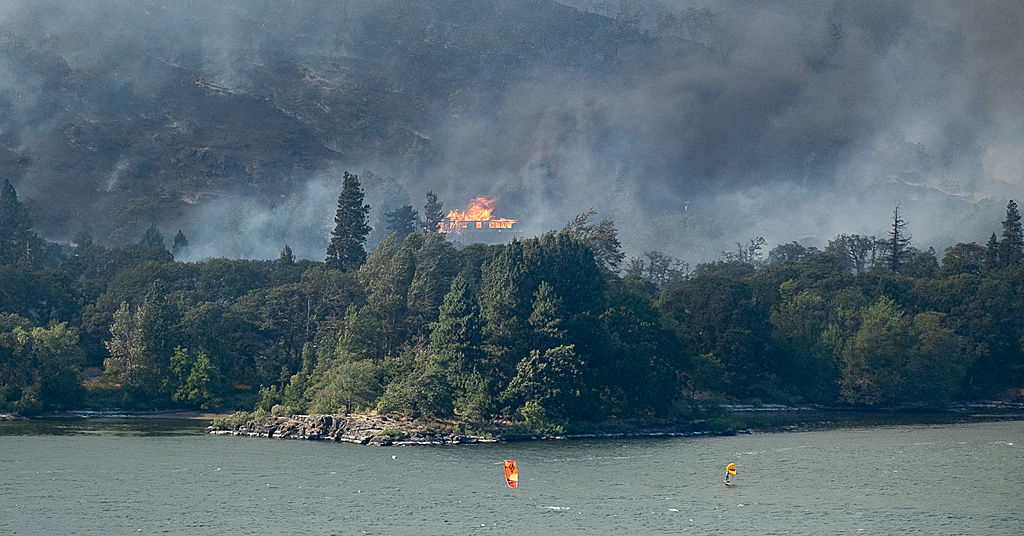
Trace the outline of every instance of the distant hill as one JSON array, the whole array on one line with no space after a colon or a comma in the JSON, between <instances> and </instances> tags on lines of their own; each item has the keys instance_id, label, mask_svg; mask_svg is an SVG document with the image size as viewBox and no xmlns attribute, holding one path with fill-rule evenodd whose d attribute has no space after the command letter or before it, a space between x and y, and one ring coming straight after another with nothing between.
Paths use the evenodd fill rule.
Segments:
<instances>
[{"instance_id":1,"label":"distant hill","mask_svg":"<svg viewBox=\"0 0 1024 536\"><path fill-rule=\"evenodd\" d=\"M182 12L177 4L149 0L117 5L126 12L106 24L125 24L105 35L97 20L81 20L98 32L82 62L84 38L65 29L75 14L59 2L40 2L1 22L0 70L10 81L0 87L0 176L11 178L32 210L38 231L56 239L68 239L79 229L90 227L98 239L115 243L134 241L149 224L175 220L187 207L224 194L273 198L336 161L414 176L437 159L430 126L449 114L476 113L520 72L538 65L559 65L586 75L618 61L621 46L642 42L644 36L624 30L615 21L545 0L510 2L486 0L408 1L322 2L305 6L304 14L320 12L316 21L294 12L276 12L275 2L224 3L228 8L201 14ZM219 41L218 28L232 24L247 39ZM151 41L123 35L135 23L151 34ZM185 27L178 41L165 29ZM92 8L110 8L97 1ZM37 23L50 16L52 24Z\"/></svg>"},{"instance_id":2,"label":"distant hill","mask_svg":"<svg viewBox=\"0 0 1024 536\"><path fill-rule=\"evenodd\" d=\"M0 12L0 177L9 178L34 215L36 231L53 240L70 240L85 227L106 246L136 241L152 223L168 236L183 228L198 259L210 255L274 257L287 242L301 258L321 257L343 170L361 175L375 226L386 211L410 203L419 210L429 189L450 209L479 196L496 197L501 216L518 218L526 235L543 233L592 208L617 224L632 257L654 249L699 262L761 235L771 244L811 235L821 244L840 233L884 234L894 203L902 203L918 244L939 248L990 233L1000 216L977 209L987 197L997 206L1023 195L1014 149L1020 145L1019 68L1024 52L1012 21L1022 20L1024 9L973 10L957 5L726 1L700 8L662 0L228 0L210 2L184 0L3 0ZM668 236L659 222L689 222ZM935 43L951 43L957 53L939 53Z\"/></svg>"}]
</instances>

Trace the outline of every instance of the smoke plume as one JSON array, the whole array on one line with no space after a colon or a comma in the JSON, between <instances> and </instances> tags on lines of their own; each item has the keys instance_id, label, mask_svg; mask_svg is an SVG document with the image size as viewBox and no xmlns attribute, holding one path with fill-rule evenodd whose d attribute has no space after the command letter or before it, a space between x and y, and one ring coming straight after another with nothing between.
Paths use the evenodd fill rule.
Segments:
<instances>
[{"instance_id":1,"label":"smoke plume","mask_svg":"<svg viewBox=\"0 0 1024 536\"><path fill-rule=\"evenodd\" d=\"M398 183L366 197L378 211L411 201L420 210L426 192L433 189L451 210L478 196L497 197L495 216L517 218L527 236L561 227L575 215L593 208L616 223L629 255L657 249L692 262L708 261L759 235L772 245L794 240L820 247L840 232L883 236L898 202L916 247L941 249L958 241L983 241L998 225L1007 198L1022 199L1024 51L1024 5L1014 1L946 2L941 1L723 2L565 0L562 4L540 0L517 3L448 0L319 2L48 1L2 0L0 30L45 40L72 71L119 61L135 95L155 90L169 67L137 60L158 57L203 75L217 86L260 94L319 133L336 109L323 101L319 117L287 107L296 99L264 74L281 58L307 66L306 83L322 75L324 63L339 62L337 78L375 88L410 107L374 132L372 143L323 133L323 143L337 152L319 172L306 172L257 195L237 187L176 211L178 220L161 222L167 234L186 227L194 257L215 256L273 258L287 242L299 257L322 258L343 170L368 170ZM18 65L0 64L0 103L6 102L8 130L30 144L42 127L31 124L36 80L17 81ZM28 183L55 184L28 172L17 187L39 204L46 193ZM111 158L104 183L124 182L127 157Z\"/></svg>"}]
</instances>

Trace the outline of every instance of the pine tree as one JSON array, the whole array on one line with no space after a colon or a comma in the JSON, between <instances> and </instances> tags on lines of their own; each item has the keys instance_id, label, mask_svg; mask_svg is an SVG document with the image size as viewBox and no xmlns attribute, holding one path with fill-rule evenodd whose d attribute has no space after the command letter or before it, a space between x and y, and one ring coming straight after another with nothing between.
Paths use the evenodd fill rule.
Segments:
<instances>
[{"instance_id":1,"label":"pine tree","mask_svg":"<svg viewBox=\"0 0 1024 536\"><path fill-rule=\"evenodd\" d=\"M410 332L415 334L428 333L429 324L437 320L440 305L451 286L452 281L462 268L463 264L460 254L450 242L446 240L443 234L429 233L424 237L423 244L417 252L415 262L415 273L408 292L409 326Z\"/></svg>"},{"instance_id":2,"label":"pine tree","mask_svg":"<svg viewBox=\"0 0 1024 536\"><path fill-rule=\"evenodd\" d=\"M0 189L0 264L14 264L23 258L32 256L31 247L34 235L31 230L32 224L31 218L27 210L17 197L17 192L6 178L3 185Z\"/></svg>"},{"instance_id":3,"label":"pine tree","mask_svg":"<svg viewBox=\"0 0 1024 536\"><path fill-rule=\"evenodd\" d=\"M433 324L428 348L431 363L445 371L451 384L462 390L469 388L481 378L484 355L481 349L481 332L477 307L466 281L461 275L455 278L440 308L438 321Z\"/></svg>"},{"instance_id":4,"label":"pine tree","mask_svg":"<svg viewBox=\"0 0 1024 536\"><path fill-rule=\"evenodd\" d=\"M368 214L371 206L363 204L364 195L357 176L346 172L344 174L343 188L338 200L338 207L334 220L336 225L327 252L326 263L328 267L344 271L355 270L365 261L366 255L364 244L370 229L368 223Z\"/></svg>"},{"instance_id":5,"label":"pine tree","mask_svg":"<svg viewBox=\"0 0 1024 536\"><path fill-rule=\"evenodd\" d=\"M485 371L485 354L481 348L482 339L478 309L467 282L461 275L455 277L439 311L438 321L432 324L428 348L430 359L427 369L437 371L443 375L445 383L454 388L457 407L461 413L475 420L484 418L492 403L486 387L485 377L489 371Z\"/></svg>"},{"instance_id":6,"label":"pine tree","mask_svg":"<svg viewBox=\"0 0 1024 536\"><path fill-rule=\"evenodd\" d=\"M175 236L173 240L172 247L172 253L176 256L182 253L187 249L189 244L187 239L180 229Z\"/></svg>"},{"instance_id":7,"label":"pine tree","mask_svg":"<svg viewBox=\"0 0 1024 536\"><path fill-rule=\"evenodd\" d=\"M532 349L543 351L563 343L566 338L563 303L551 285L543 280L534 296L533 311L528 320L537 338Z\"/></svg>"},{"instance_id":8,"label":"pine tree","mask_svg":"<svg viewBox=\"0 0 1024 536\"><path fill-rule=\"evenodd\" d=\"M999 269L1000 265L1000 258L999 245L996 233L993 232L986 245L983 266L984 271L991 272Z\"/></svg>"},{"instance_id":9,"label":"pine tree","mask_svg":"<svg viewBox=\"0 0 1024 536\"><path fill-rule=\"evenodd\" d=\"M900 273L907 259L908 253L908 248L911 237L907 236L905 230L906 226L906 222L900 217L899 212L900 205L898 203L894 210L892 227L889 233L889 237L884 243L885 255L884 260L890 270L894 273Z\"/></svg>"},{"instance_id":10,"label":"pine tree","mask_svg":"<svg viewBox=\"0 0 1024 536\"><path fill-rule=\"evenodd\" d=\"M437 197L431 190L426 195L426 204L424 207L424 221L426 232L438 232L441 221L443 221L444 215L442 207L442 203L438 202Z\"/></svg>"},{"instance_id":11,"label":"pine tree","mask_svg":"<svg viewBox=\"0 0 1024 536\"><path fill-rule=\"evenodd\" d=\"M386 225L386 229L388 233L394 232L396 235L396 243L400 245L408 235L416 232L416 227L418 219L418 215L411 205L406 205L397 209L385 213Z\"/></svg>"},{"instance_id":12,"label":"pine tree","mask_svg":"<svg viewBox=\"0 0 1024 536\"><path fill-rule=\"evenodd\" d=\"M286 265L293 265L295 262L295 257L290 246L286 244L281 252L279 259L279 263Z\"/></svg>"},{"instance_id":13,"label":"pine tree","mask_svg":"<svg viewBox=\"0 0 1024 536\"><path fill-rule=\"evenodd\" d=\"M999 244L999 260L1002 267L1012 266L1024 262L1024 229L1022 229L1021 217L1016 204L1013 200L1010 200L1007 206L1006 218L1002 223L1002 240Z\"/></svg>"},{"instance_id":14,"label":"pine tree","mask_svg":"<svg viewBox=\"0 0 1024 536\"><path fill-rule=\"evenodd\" d=\"M166 249L163 236L156 227L155 225L151 225L146 231L139 243L140 246L151 249L167 250Z\"/></svg>"}]
</instances>

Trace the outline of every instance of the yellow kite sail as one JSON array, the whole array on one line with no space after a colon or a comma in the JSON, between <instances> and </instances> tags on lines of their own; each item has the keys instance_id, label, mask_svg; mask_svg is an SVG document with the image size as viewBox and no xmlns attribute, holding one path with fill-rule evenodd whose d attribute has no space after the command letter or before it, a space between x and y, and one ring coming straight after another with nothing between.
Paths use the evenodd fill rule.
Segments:
<instances>
[{"instance_id":1,"label":"yellow kite sail","mask_svg":"<svg viewBox=\"0 0 1024 536\"><path fill-rule=\"evenodd\" d=\"M516 460L504 460L504 467L507 484L511 488L515 489L518 485L518 470Z\"/></svg>"},{"instance_id":2,"label":"yellow kite sail","mask_svg":"<svg viewBox=\"0 0 1024 536\"><path fill-rule=\"evenodd\" d=\"M729 476L735 476L736 474L736 465L735 463L731 463L727 465L726 469Z\"/></svg>"}]
</instances>

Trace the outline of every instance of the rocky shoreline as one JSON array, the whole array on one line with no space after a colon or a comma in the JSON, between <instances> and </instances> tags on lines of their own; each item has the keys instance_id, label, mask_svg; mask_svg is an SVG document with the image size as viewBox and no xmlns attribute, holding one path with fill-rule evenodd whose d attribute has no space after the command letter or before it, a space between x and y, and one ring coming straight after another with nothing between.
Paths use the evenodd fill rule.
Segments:
<instances>
[{"instance_id":1,"label":"rocky shoreline","mask_svg":"<svg viewBox=\"0 0 1024 536\"><path fill-rule=\"evenodd\" d=\"M333 441L367 445L448 445L472 443L497 442L492 438L466 435L429 428L410 419L396 417L369 415L316 414L312 415L270 416L257 420L251 420L231 429L214 426L207 427L207 433L217 435Z\"/></svg>"},{"instance_id":2,"label":"rocky shoreline","mask_svg":"<svg viewBox=\"0 0 1024 536\"><path fill-rule=\"evenodd\" d=\"M710 426L705 420L686 423L666 421L615 421L590 426L585 433L570 433L554 435L531 434L507 423L496 422L486 429L485 436L462 433L464 427L457 421L436 421L414 420L398 415L360 414L326 414L256 417L239 415L247 420L231 422L229 418L206 428L207 433L216 435L332 441L366 445L452 445L547 440L659 438L714 436L726 436L759 432L806 431L832 427L913 424L934 424L983 420L1024 420L1024 403L975 402L970 404L956 404L943 409L900 408L798 407L775 405L735 405L723 406L736 418L734 426L739 425L744 429L724 429Z\"/></svg>"},{"instance_id":3,"label":"rocky shoreline","mask_svg":"<svg viewBox=\"0 0 1024 536\"><path fill-rule=\"evenodd\" d=\"M602 439L656 437L682 437L747 434L745 430L708 431L704 430L683 431L664 429L621 429L590 433L554 435L527 435L503 432L499 430L492 436L469 435L432 426L403 417L375 415L320 415L269 416L258 420L251 420L232 428L217 426L207 427L207 433L215 435L331 441L380 446L427 445L454 445L539 440Z\"/></svg>"}]
</instances>

